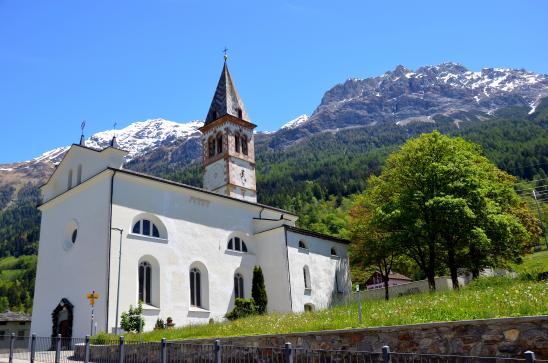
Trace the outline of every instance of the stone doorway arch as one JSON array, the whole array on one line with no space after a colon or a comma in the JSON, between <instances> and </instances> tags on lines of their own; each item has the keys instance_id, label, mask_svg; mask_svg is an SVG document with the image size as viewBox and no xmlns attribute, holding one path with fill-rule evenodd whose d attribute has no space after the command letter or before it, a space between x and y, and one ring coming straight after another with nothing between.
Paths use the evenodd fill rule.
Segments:
<instances>
[{"instance_id":1,"label":"stone doorway arch","mask_svg":"<svg viewBox=\"0 0 548 363\"><path fill-rule=\"evenodd\" d=\"M64 338L72 338L73 318L73 310L74 306L68 299L62 298L60 302L57 306L52 313L52 337L56 337L59 333Z\"/></svg>"}]
</instances>

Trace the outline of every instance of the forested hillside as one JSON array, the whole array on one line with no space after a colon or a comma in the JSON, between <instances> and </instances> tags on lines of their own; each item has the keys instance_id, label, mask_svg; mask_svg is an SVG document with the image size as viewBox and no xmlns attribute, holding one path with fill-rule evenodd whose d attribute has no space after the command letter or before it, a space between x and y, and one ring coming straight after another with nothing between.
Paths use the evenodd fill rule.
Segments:
<instances>
[{"instance_id":1,"label":"forested hillside","mask_svg":"<svg viewBox=\"0 0 548 363\"><path fill-rule=\"evenodd\" d=\"M481 145L486 156L501 168L524 180L545 179L548 172L548 98L537 107L535 114L528 114L529 107L519 107L501 110L492 119L461 123L459 128L452 120L437 116L434 123L413 123L403 126L389 124L359 127L337 131L321 132L299 140L290 146L279 139L296 130L291 130L266 138L258 137L256 150L257 166L258 194L260 202L296 212L300 217L300 226L328 234L346 236L346 212L351 205L355 194L363 191L367 186L367 178L373 174L379 174L387 155L412 137L437 129L444 133L460 136ZM29 310L31 302L35 259L14 259L9 256L17 257L36 254L39 229L39 213L35 206L40 203L37 187L29 184L18 191L8 187L0 190L0 257L9 257L7 260L0 260L0 295L8 298L0 301L0 308L7 304L11 309ZM179 171L164 173L171 168L156 165L148 170L146 164L139 163L138 170L201 187L202 177L202 166L197 162Z\"/></svg>"}]
</instances>

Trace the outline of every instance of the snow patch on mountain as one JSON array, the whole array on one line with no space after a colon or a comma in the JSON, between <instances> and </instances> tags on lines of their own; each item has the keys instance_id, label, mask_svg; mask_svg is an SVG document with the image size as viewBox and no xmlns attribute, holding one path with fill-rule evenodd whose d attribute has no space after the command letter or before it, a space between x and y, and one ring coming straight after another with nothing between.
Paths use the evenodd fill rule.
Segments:
<instances>
[{"instance_id":1,"label":"snow patch on mountain","mask_svg":"<svg viewBox=\"0 0 548 363\"><path fill-rule=\"evenodd\" d=\"M97 133L90 137L86 142L86 146L94 148L101 149L108 146L114 135L116 136L119 148L129 151L128 159L132 159L143 154L152 149L162 145L170 145L182 138L187 139L200 136L199 128L204 125L202 121L193 121L186 123L179 123L159 118L133 123L121 130L108 130Z\"/></svg>"},{"instance_id":2,"label":"snow patch on mountain","mask_svg":"<svg viewBox=\"0 0 548 363\"><path fill-rule=\"evenodd\" d=\"M301 126L309 120L309 116L305 114L303 114L292 120L288 122L281 127L281 129L292 129Z\"/></svg>"}]
</instances>

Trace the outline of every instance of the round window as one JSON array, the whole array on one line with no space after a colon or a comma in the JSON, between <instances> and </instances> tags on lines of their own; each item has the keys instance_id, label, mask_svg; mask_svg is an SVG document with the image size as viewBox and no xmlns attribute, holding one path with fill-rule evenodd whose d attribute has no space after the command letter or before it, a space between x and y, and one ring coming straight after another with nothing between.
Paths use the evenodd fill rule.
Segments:
<instances>
[{"instance_id":1,"label":"round window","mask_svg":"<svg viewBox=\"0 0 548 363\"><path fill-rule=\"evenodd\" d=\"M76 220L72 220L67 223L67 224L65 228L64 237L62 243L63 249L66 251L70 250L76 243L76 242L78 238L78 224Z\"/></svg>"}]
</instances>

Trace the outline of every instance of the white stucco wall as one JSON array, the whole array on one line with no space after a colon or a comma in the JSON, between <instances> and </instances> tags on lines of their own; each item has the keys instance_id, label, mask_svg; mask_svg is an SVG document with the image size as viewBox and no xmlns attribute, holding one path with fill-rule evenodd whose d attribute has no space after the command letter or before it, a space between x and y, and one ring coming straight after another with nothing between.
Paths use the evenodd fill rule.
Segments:
<instances>
[{"instance_id":1,"label":"white stucco wall","mask_svg":"<svg viewBox=\"0 0 548 363\"><path fill-rule=\"evenodd\" d=\"M42 211L37 270L33 308L32 331L39 336L50 336L52 332L51 314L62 298L67 298L74 306L73 336L80 337L90 333L90 307L85 294L95 289L101 296L95 307L95 317L100 330L104 329L105 325L108 249L107 244L108 218L110 191L110 173L107 171L44 205ZM77 225L78 233L75 245L70 241L73 225Z\"/></svg>"},{"instance_id":2,"label":"white stucco wall","mask_svg":"<svg viewBox=\"0 0 548 363\"><path fill-rule=\"evenodd\" d=\"M108 167L118 168L122 166L126 152L122 150L112 148L108 148L101 151L96 151L73 144L51 177L47 184L42 187L42 193L43 201L45 202L61 194L69 189L69 174L71 177L71 187L78 186L78 170L81 169L81 182L82 182L96 175Z\"/></svg>"},{"instance_id":3,"label":"white stucco wall","mask_svg":"<svg viewBox=\"0 0 548 363\"><path fill-rule=\"evenodd\" d=\"M255 236L253 218L259 216L260 206L236 203L232 200L130 175L118 173L115 178L114 188L113 227L123 228L121 284L119 313L127 310L130 304L137 305L138 293L138 263L144 258L158 261L159 271L153 271L153 281L159 284L159 296L155 307L147 307L146 329L151 329L159 316L165 320L168 316L173 318L175 324L204 323L210 319L219 320L232 308L234 298L233 279L235 273L240 272L244 276L246 297L251 297L251 282L253 267L260 263L258 257L267 241ZM190 307L189 270L196 263L207 270L209 293L203 292L202 297L209 296L202 309ZM137 218L155 215L165 227L168 239L159 239L128 234ZM116 280L118 260L113 256L111 263L111 286L109 316L109 326L113 328L115 319ZM246 242L248 253L227 250L228 239L237 235ZM112 255L118 257L119 234L112 234ZM262 214L279 218L282 213L270 211ZM280 238L278 249L286 242ZM154 277L155 273L161 277L157 281Z\"/></svg>"},{"instance_id":4,"label":"white stucco wall","mask_svg":"<svg viewBox=\"0 0 548 363\"><path fill-rule=\"evenodd\" d=\"M289 258L293 311L304 311L305 304L311 304L316 309L322 309L330 306L333 301L340 298L351 291L351 285L346 244L328 240L287 230L288 254ZM311 290L305 290L303 271L303 266L308 266L310 274ZM303 249L298 247L300 239L304 242L308 249ZM331 256L331 247L336 248L337 256ZM338 290L344 293L337 293L336 274L339 286Z\"/></svg>"}]
</instances>

